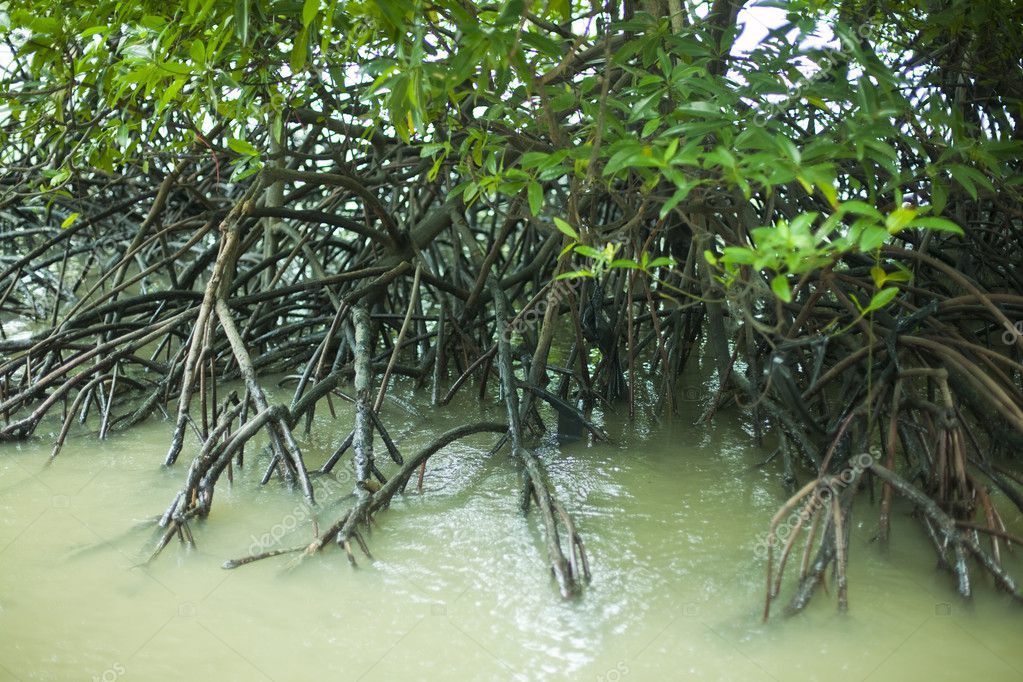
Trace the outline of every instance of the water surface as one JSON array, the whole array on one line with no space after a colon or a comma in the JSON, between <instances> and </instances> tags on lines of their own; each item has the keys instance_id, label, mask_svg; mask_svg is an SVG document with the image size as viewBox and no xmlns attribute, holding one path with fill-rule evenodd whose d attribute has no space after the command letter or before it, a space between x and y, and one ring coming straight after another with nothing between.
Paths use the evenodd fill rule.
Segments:
<instances>
[{"instance_id":1,"label":"water surface","mask_svg":"<svg viewBox=\"0 0 1023 682\"><path fill-rule=\"evenodd\" d=\"M44 439L0 446L0 679L249 680L350 679L541 680L788 680L1023 679L1023 612L979 577L973 603L959 600L905 507L898 510L888 551L871 542L878 514L865 495L854 511L849 614L837 614L834 594L817 596L802 616L760 622L765 568L751 550L783 498L776 468L756 466L767 454L751 446L749 434L723 417L710 427L690 425L700 407L690 402L671 424L608 419L615 444L576 443L543 454L557 493L574 514L590 555L594 579L580 600L562 602L547 574L537 519L517 513L519 476L504 451L490 457L491 435L458 442L430 460L422 495L412 490L380 516L368 540L376 560L353 569L335 546L295 567L283 556L225 572L220 564L263 546L292 546L312 540L312 513L297 494L276 483L257 485L265 465L253 448L232 486L220 483L209 520L192 525L198 549L172 544L149 565L142 565L155 535L145 521L164 511L181 484L196 444L170 470L161 467L171 426L156 420L102 442L83 432L73 437L52 466L45 466L51 444ZM424 408L425 398L403 391L383 409L399 448L410 454L449 427L501 413L466 401L444 409ZM336 422L323 411L302 447L311 466L319 464L348 431L351 408L341 404ZM349 469L340 469L336 480L318 480L321 527L335 521L351 488ZM1019 550L1007 563L1023 576ZM1006 520L1019 533L1023 520L1009 512Z\"/></svg>"}]
</instances>

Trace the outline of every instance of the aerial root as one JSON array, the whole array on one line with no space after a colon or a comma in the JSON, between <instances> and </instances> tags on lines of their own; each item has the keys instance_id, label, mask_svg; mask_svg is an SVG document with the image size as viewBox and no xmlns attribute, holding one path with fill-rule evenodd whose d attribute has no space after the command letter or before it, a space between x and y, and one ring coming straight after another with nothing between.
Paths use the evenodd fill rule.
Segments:
<instances>
[{"instance_id":1,"label":"aerial root","mask_svg":"<svg viewBox=\"0 0 1023 682\"><path fill-rule=\"evenodd\" d=\"M767 536L767 581L763 619L768 619L772 602L779 594L787 560L798 536L809 521L796 591L785 610L788 616L804 609L817 586L825 586L824 575L827 568L833 565L838 594L839 611L845 611L848 606L846 569L848 561L848 519L858 473L847 489L840 493L835 490L836 477L824 477L809 482L782 506L772 519ZM877 477L921 512L924 526L935 547L940 564L954 575L958 592L965 598L972 594L972 581L967 559L970 555L993 578L996 585L1018 601L1023 601L1023 596L1015 579L1002 568L997 539L1016 544L1023 543L1023 539L1000 528L992 507L987 526L955 519L921 489L877 462L872 462L863 470ZM782 550L774 575L774 539L782 520L801 505L801 509ZM976 535L981 532L988 534L993 542L990 554L983 549ZM816 556L811 563L811 549L820 527L824 529L817 544ZM819 491L828 489L834 491L823 497Z\"/></svg>"},{"instance_id":2,"label":"aerial root","mask_svg":"<svg viewBox=\"0 0 1023 682\"><path fill-rule=\"evenodd\" d=\"M545 478L542 465L535 452L522 445L522 417L533 407L530 399L520 404L518 389L511 362L510 335L508 324L508 301L503 293L493 281L491 285L497 318L496 341L500 384L508 416L508 435L513 457L523 465L524 476L523 512L527 510L530 497L535 501L544 529L544 538L550 568L563 598L569 598L578 593L581 587L579 574L575 562L566 558L558 530L558 521L563 515L557 511L557 502ZM581 557L579 563L583 569L585 579L589 580L589 569L583 543L576 541L577 534L570 519L565 527L569 537L569 555ZM537 371L537 362L546 362L546 357L534 357L531 375ZM553 308L548 308L549 315Z\"/></svg>"},{"instance_id":3,"label":"aerial root","mask_svg":"<svg viewBox=\"0 0 1023 682\"><path fill-rule=\"evenodd\" d=\"M933 525L943 545L950 546L956 559L955 570L961 594L969 596L969 575L965 560L968 551L994 579L996 584L1018 601L1023 601L1023 596L1014 578L1003 569L992 553L986 552L980 545L975 536L977 531L992 532L992 535L1002 535L999 531L986 527L982 527L971 524L958 528L961 524L939 507L937 503L920 490L895 473L874 462L870 468L871 472L890 484L893 488L916 506ZM1015 536L1009 535L1008 540L1019 541Z\"/></svg>"}]
</instances>

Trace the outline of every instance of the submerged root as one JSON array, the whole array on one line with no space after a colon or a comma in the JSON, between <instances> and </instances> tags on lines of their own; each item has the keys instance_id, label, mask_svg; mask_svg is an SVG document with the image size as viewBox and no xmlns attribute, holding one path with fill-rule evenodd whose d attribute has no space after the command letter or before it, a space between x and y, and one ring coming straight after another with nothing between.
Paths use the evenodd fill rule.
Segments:
<instances>
[{"instance_id":1,"label":"submerged root","mask_svg":"<svg viewBox=\"0 0 1023 682\"><path fill-rule=\"evenodd\" d=\"M1019 542L1019 538L1006 531L1000 514L970 468L976 468L1009 492L1016 492L1004 481L996 481L996 472L978 449L975 460L966 456L967 441L978 446L957 415L946 369L916 368L899 370L896 379L877 383L862 405L869 405L891 383L892 413L886 434L887 466L866 453L847 456L841 475L820 474L791 497L772 518L766 540L767 582L763 619L769 618L771 604L780 592L786 564L798 537L806 530L805 545L798 582L785 613L794 614L805 608L818 585L823 585L826 568L832 567L837 589L839 611L847 608L848 519L862 474L875 477L883 483L878 536L887 542L894 494L903 497L920 512L925 532L932 541L940 565L954 576L957 591L964 597L971 596L974 587L968 558L973 557L981 569L992 577L997 587L1007 592L1016 600L1023 600L1016 581L1002 566L1000 542ZM916 486L892 470L896 434L902 436L904 446L919 446L915 462L921 486ZM940 407L908 392L906 381L921 377L933 382L942 398ZM854 410L842 421L821 467L829 466L836 448L855 417L869 424L878 419L861 410ZM903 421L913 414L921 421L926 439L911 439ZM788 535L776 564L774 552L782 525ZM991 551L983 549L977 533L988 534ZM983 524L970 520L980 512ZM815 558L810 560L812 545L817 547ZM793 522L791 518L796 508L801 507Z\"/></svg>"},{"instance_id":2,"label":"submerged root","mask_svg":"<svg viewBox=\"0 0 1023 682\"><path fill-rule=\"evenodd\" d=\"M366 555L370 556L368 547L357 531L360 525L368 527L374 514L388 507L393 497L404 489L409 480L430 457L457 440L477 433L507 433L507 425L493 422L484 422L450 429L411 457L407 458L401 469L375 492L365 491L366 495L336 520L326 531L319 534L313 542L300 548L263 553L230 561L224 568L233 568L250 562L304 549L303 556L311 556L332 543L343 546L350 560L354 563L354 555L351 549L350 541L353 536ZM349 537L343 535L347 528Z\"/></svg>"}]
</instances>

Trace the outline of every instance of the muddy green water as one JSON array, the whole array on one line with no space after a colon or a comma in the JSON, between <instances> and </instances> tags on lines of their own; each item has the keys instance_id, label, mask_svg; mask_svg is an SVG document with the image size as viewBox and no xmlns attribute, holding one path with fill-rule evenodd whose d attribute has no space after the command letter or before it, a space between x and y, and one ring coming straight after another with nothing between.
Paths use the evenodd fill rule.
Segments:
<instances>
[{"instance_id":1,"label":"muddy green water","mask_svg":"<svg viewBox=\"0 0 1023 682\"><path fill-rule=\"evenodd\" d=\"M161 468L170 426L157 420L101 443L84 432L72 439L53 466L44 466L50 442L0 446L0 680L319 680L603 680L607 682L672 679L769 680L899 680L948 679L1007 680L1023 678L1023 612L980 580L972 604L958 600L905 508L899 510L887 552L870 542L877 511L866 500L856 507L850 576L850 613L838 615L833 595L820 595L802 616L760 623L764 567L751 550L782 498L776 469L754 467L763 456L741 428L720 417L712 427L690 425L701 406L690 403L672 424L608 422L615 445L572 444L545 455L552 480L587 541L594 577L582 599L560 602L544 567L537 519L517 514L518 475L505 454L487 457L491 437L460 441L430 461L423 495L411 492L380 516L369 541L377 562L353 570L335 546L290 571L288 556L222 571L224 560L246 555L254 545L292 546L312 539L310 515L297 493L257 482L263 470L253 453L232 487L221 483L209 521L193 526L197 550L171 545L155 562L140 567L154 532L136 524L163 511L182 481L195 446L171 469ZM401 390L383 411L400 448L411 453L448 427L499 413L467 402L444 409L424 408L425 398ZM322 413L303 447L310 466L323 461L351 423L346 412L335 421ZM343 469L340 483L319 479L321 524L335 520L352 483ZM1008 563L1023 575L1020 551ZM1007 514L1018 533L1023 519Z\"/></svg>"}]
</instances>

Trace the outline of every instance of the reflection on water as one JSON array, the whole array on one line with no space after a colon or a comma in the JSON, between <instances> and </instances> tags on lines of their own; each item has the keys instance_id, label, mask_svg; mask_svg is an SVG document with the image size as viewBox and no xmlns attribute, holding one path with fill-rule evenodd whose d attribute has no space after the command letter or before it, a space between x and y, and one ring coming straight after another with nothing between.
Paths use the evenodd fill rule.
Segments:
<instances>
[{"instance_id":1,"label":"reflection on water","mask_svg":"<svg viewBox=\"0 0 1023 682\"><path fill-rule=\"evenodd\" d=\"M273 679L619 680L702 679L741 680L861 679L1018 679L1023 676L1023 612L982 583L972 604L959 601L905 509L893 524L893 543L887 553L870 542L876 511L866 499L854 510L849 614L837 614L833 596L821 595L803 616L761 624L763 569L751 549L781 500L778 474L754 466L763 456L739 427L690 427L686 417L671 425L642 424L635 431L610 418L605 427L618 438L614 445L576 443L545 454L552 483L576 518L590 554L594 580L581 600L560 602L545 568L537 520L517 513L519 478L504 452L490 457L491 437L456 442L429 462L422 496L413 490L380 516L369 540L376 562L353 570L334 546L295 567L289 555L224 572L221 563L267 545L283 547L306 543L313 537L312 518L299 493L257 484L265 466L252 449L232 488L221 483L208 521L192 526L199 548L190 552L174 543L151 565L140 566L155 535L147 521L164 510L182 482L189 458L170 471L161 468L170 426L157 421L100 443L86 435L71 440L52 467L43 466L51 445L44 441L0 447L0 679L55 680ZM422 404L408 396L384 409L391 433L409 454L445 429L486 415L471 403L416 414L409 406ZM322 461L347 431L351 417L321 415L304 448L310 466ZM335 479L317 479L320 526L335 521L352 486L349 472L340 470ZM1008 561L1023 575L1019 552Z\"/></svg>"}]
</instances>

